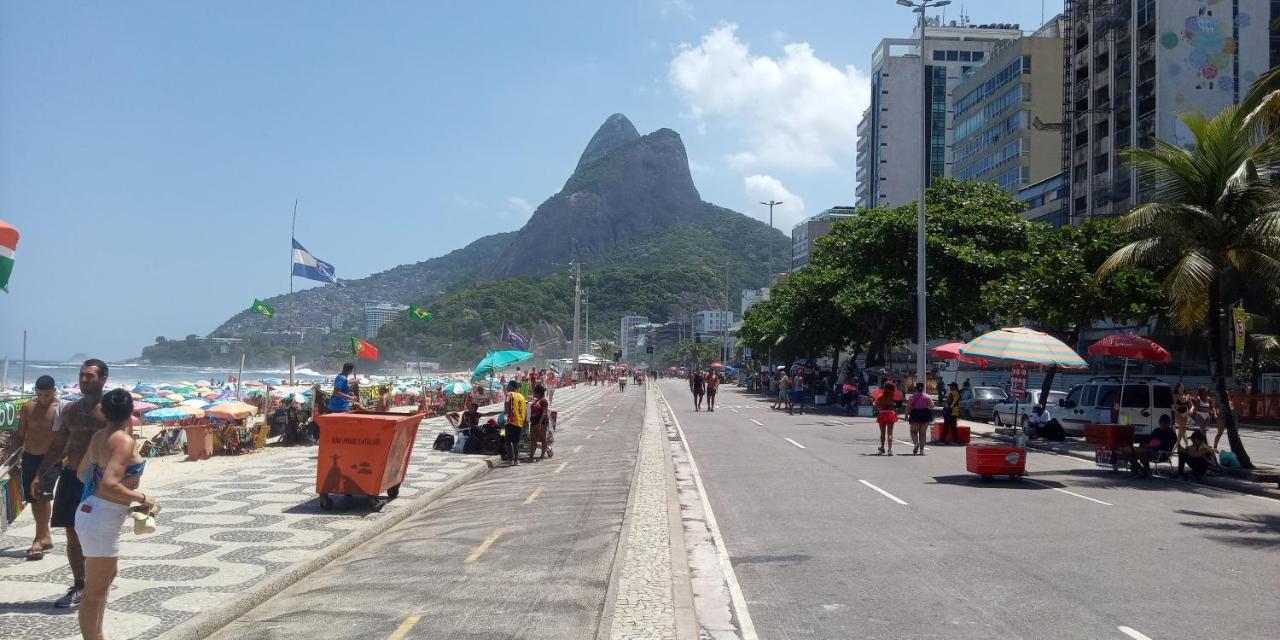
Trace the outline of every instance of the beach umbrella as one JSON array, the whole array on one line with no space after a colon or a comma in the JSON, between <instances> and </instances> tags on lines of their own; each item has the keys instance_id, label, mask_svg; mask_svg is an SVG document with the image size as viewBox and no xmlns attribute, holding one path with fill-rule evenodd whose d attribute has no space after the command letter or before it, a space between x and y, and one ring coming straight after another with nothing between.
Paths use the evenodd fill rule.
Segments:
<instances>
[{"instance_id":1,"label":"beach umbrella","mask_svg":"<svg viewBox=\"0 0 1280 640\"><path fill-rule=\"evenodd\" d=\"M146 395L153 395L157 393L157 388L152 385L141 385L141 384L134 387L132 391Z\"/></svg>"},{"instance_id":2,"label":"beach umbrella","mask_svg":"<svg viewBox=\"0 0 1280 640\"><path fill-rule=\"evenodd\" d=\"M930 350L930 355L935 358L945 360L956 360L969 363L978 364L983 367L988 366L988 361L982 358L978 358L965 355L960 351L965 345L965 343L957 342L943 344Z\"/></svg>"},{"instance_id":3,"label":"beach umbrella","mask_svg":"<svg viewBox=\"0 0 1280 640\"><path fill-rule=\"evenodd\" d=\"M169 393L162 396L171 400L175 402L180 402L186 398L180 394L176 393Z\"/></svg>"},{"instance_id":4,"label":"beach umbrella","mask_svg":"<svg viewBox=\"0 0 1280 640\"><path fill-rule=\"evenodd\" d=\"M202 408L209 403L203 399L199 398L193 398L178 403L178 406L187 407L191 407Z\"/></svg>"},{"instance_id":5,"label":"beach umbrella","mask_svg":"<svg viewBox=\"0 0 1280 640\"><path fill-rule=\"evenodd\" d=\"M724 368L724 365L720 362L713 362L708 366L711 368Z\"/></svg>"},{"instance_id":6,"label":"beach umbrella","mask_svg":"<svg viewBox=\"0 0 1280 640\"><path fill-rule=\"evenodd\" d=\"M445 394L459 395L471 392L472 386L466 382L460 381L454 381L445 385L444 390Z\"/></svg>"},{"instance_id":7,"label":"beach umbrella","mask_svg":"<svg viewBox=\"0 0 1280 640\"><path fill-rule=\"evenodd\" d=\"M142 394L135 392L130 392L131 397L135 400L135 401L140 400L144 397Z\"/></svg>"},{"instance_id":8,"label":"beach umbrella","mask_svg":"<svg viewBox=\"0 0 1280 640\"><path fill-rule=\"evenodd\" d=\"M144 397L142 401L148 403L162 407L169 407L177 403L171 398L157 395L157 396Z\"/></svg>"},{"instance_id":9,"label":"beach umbrella","mask_svg":"<svg viewBox=\"0 0 1280 640\"><path fill-rule=\"evenodd\" d=\"M157 409L146 412L143 416L144 420L155 422L169 422L178 421L201 417L205 414L201 409L190 407L172 407Z\"/></svg>"},{"instance_id":10,"label":"beach umbrella","mask_svg":"<svg viewBox=\"0 0 1280 640\"><path fill-rule=\"evenodd\" d=\"M133 403L134 413L138 414L142 414L155 409L159 408L157 405L143 401Z\"/></svg>"},{"instance_id":11,"label":"beach umbrella","mask_svg":"<svg viewBox=\"0 0 1280 640\"><path fill-rule=\"evenodd\" d=\"M1128 333L1109 335L1089 346L1087 350L1088 355L1120 357L1124 361L1119 402L1122 408L1127 378L1127 368L1130 359L1146 360L1156 362L1170 362L1172 357L1168 350L1152 340Z\"/></svg>"},{"instance_id":12,"label":"beach umbrella","mask_svg":"<svg viewBox=\"0 0 1280 640\"><path fill-rule=\"evenodd\" d=\"M245 418L257 414L257 408L246 403L240 402L226 402L228 403L216 404L208 409L205 413L208 417L212 418L228 420Z\"/></svg>"},{"instance_id":13,"label":"beach umbrella","mask_svg":"<svg viewBox=\"0 0 1280 640\"><path fill-rule=\"evenodd\" d=\"M471 378L473 380L485 377L489 374L534 357L533 353L520 350L504 350L490 353L478 363L473 372Z\"/></svg>"},{"instance_id":14,"label":"beach umbrella","mask_svg":"<svg viewBox=\"0 0 1280 640\"><path fill-rule=\"evenodd\" d=\"M1017 364L1054 365L1066 368L1087 368L1087 363L1069 347L1059 340L1045 333L1024 327L1011 327L991 331L981 335L967 343L960 350L960 355Z\"/></svg>"},{"instance_id":15,"label":"beach umbrella","mask_svg":"<svg viewBox=\"0 0 1280 640\"><path fill-rule=\"evenodd\" d=\"M208 380L199 380L194 383L195 386L200 387L209 387L213 384Z\"/></svg>"}]
</instances>

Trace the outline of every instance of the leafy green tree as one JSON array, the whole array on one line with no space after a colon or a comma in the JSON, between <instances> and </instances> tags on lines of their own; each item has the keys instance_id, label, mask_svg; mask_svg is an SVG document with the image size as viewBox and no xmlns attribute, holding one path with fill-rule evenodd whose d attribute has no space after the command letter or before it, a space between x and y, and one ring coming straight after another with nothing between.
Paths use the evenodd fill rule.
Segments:
<instances>
[{"instance_id":1,"label":"leafy green tree","mask_svg":"<svg viewBox=\"0 0 1280 640\"><path fill-rule=\"evenodd\" d=\"M1080 333L1095 322L1109 318L1118 322L1145 319L1158 314L1165 306L1157 276L1144 267L1120 268L1103 279L1095 277L1096 270L1125 242L1115 231L1113 220L1096 218L1077 226L1034 230L1028 250L1015 258L1010 276L991 283L983 294L986 304L996 311L999 320L1011 323L1029 321L1049 333L1054 334L1074 348L1079 341ZM1041 389L1040 402L1044 402L1059 368L1055 365L1048 369Z\"/></svg>"},{"instance_id":2,"label":"leafy green tree","mask_svg":"<svg viewBox=\"0 0 1280 640\"><path fill-rule=\"evenodd\" d=\"M1238 434L1235 411L1229 404L1226 367L1229 357L1227 302L1223 285L1232 278L1263 290L1273 290L1280 279L1280 190L1273 186L1280 148L1273 115L1280 110L1280 91L1255 99L1256 91L1247 102L1258 106L1251 110L1229 107L1210 118L1194 111L1178 116L1196 142L1188 149L1160 139L1152 149L1130 149L1125 156L1138 170L1142 179L1154 185L1152 202L1141 204L1120 220L1119 229L1136 239L1117 250L1097 271L1102 278L1122 267L1137 265L1169 265L1169 272L1163 283L1171 306L1172 319L1180 328L1206 328L1209 338L1211 371L1230 446L1245 468L1254 467Z\"/></svg>"}]
</instances>

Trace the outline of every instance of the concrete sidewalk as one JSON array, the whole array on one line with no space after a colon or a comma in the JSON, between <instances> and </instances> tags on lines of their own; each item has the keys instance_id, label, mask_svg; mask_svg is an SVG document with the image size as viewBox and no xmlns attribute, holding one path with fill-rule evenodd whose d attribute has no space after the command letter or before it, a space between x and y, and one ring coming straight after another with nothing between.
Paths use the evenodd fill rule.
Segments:
<instances>
[{"instance_id":1,"label":"concrete sidewalk","mask_svg":"<svg viewBox=\"0 0 1280 640\"><path fill-rule=\"evenodd\" d=\"M365 500L336 498L334 511L321 510L314 489L318 447L271 447L252 454L187 463L179 455L149 459L143 480L144 490L162 505L156 534L135 537L129 524L121 538L120 572L113 585L105 622L111 638L201 637L341 554L391 527L457 486L490 470L497 457L445 453L430 448L439 432L453 430L442 417L421 423L400 496L378 513L371 512ZM23 556L34 534L34 523L26 513L0 537L0 638L79 638L76 610L54 609L51 603L72 584L62 531L55 529L55 547L40 561L26 561ZM555 408L562 413L584 400L581 386L578 391L559 389Z\"/></svg>"}]
</instances>

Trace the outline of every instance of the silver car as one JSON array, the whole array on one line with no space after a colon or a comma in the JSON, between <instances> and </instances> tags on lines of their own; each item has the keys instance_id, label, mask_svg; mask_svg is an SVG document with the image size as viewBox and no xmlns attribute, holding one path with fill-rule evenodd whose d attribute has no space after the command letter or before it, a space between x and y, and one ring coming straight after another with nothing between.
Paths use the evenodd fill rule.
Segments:
<instances>
[{"instance_id":1,"label":"silver car","mask_svg":"<svg viewBox=\"0 0 1280 640\"><path fill-rule=\"evenodd\" d=\"M1034 390L1018 391L1004 401L996 404L993 410L992 422L999 426L1015 426L1024 427L1027 420L1039 396L1039 389ZM1067 393L1063 391L1050 391L1045 405L1051 416L1058 407L1058 402L1066 397Z\"/></svg>"},{"instance_id":2,"label":"silver car","mask_svg":"<svg viewBox=\"0 0 1280 640\"><path fill-rule=\"evenodd\" d=\"M960 407L960 413L962 418L970 420L991 421L996 404L1007 400L1007 395L1001 387L973 387L961 390Z\"/></svg>"}]
</instances>

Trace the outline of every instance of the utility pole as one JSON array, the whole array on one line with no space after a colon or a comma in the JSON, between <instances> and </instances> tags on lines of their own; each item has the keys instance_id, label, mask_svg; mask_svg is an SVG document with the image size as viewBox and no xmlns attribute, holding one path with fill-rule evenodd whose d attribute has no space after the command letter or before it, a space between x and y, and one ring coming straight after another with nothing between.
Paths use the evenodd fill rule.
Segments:
<instances>
[{"instance_id":1,"label":"utility pole","mask_svg":"<svg viewBox=\"0 0 1280 640\"><path fill-rule=\"evenodd\" d=\"M583 304L584 308L584 334L586 351L591 354L591 345L589 327L589 290L584 288L583 293L584 300Z\"/></svg>"},{"instance_id":2,"label":"utility pole","mask_svg":"<svg viewBox=\"0 0 1280 640\"><path fill-rule=\"evenodd\" d=\"M919 15L919 55L922 80L921 113L922 157L918 201L917 232L917 290L916 294L917 324L917 339L916 370L917 380L927 382L927 360L926 345L927 339L926 292L926 197L930 167L930 138L929 131L931 108L929 97L930 80L926 58L926 9L949 5L952 0L897 0L897 4L910 8Z\"/></svg>"},{"instance_id":3,"label":"utility pole","mask_svg":"<svg viewBox=\"0 0 1280 640\"><path fill-rule=\"evenodd\" d=\"M774 259L773 238L770 232L768 241L770 254L769 263L769 271L766 286L771 285L774 273ZM774 206L782 204L782 201L771 200L759 203L769 207L769 224L771 232L773 229L773 210Z\"/></svg>"},{"instance_id":4,"label":"utility pole","mask_svg":"<svg viewBox=\"0 0 1280 640\"><path fill-rule=\"evenodd\" d=\"M575 381L579 365L580 345L580 313L581 291L581 264L574 261L575 276L574 303L573 338L572 343L572 358Z\"/></svg>"},{"instance_id":5,"label":"utility pole","mask_svg":"<svg viewBox=\"0 0 1280 640\"><path fill-rule=\"evenodd\" d=\"M729 360L728 345L728 340L729 310L728 306L729 296L729 280L728 273L730 264L726 261L724 274L725 276L725 292L722 316L722 320L721 361L722 365Z\"/></svg>"}]
</instances>

